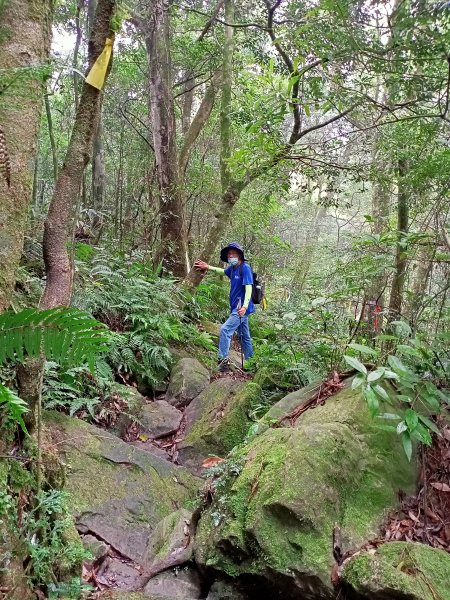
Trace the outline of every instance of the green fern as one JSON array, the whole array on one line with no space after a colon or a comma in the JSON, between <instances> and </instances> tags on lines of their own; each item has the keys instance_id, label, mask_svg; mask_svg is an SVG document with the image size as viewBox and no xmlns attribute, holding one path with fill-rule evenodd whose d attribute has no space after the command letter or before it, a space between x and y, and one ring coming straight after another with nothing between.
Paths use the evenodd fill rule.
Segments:
<instances>
[{"instance_id":1,"label":"green fern","mask_svg":"<svg viewBox=\"0 0 450 600\"><path fill-rule=\"evenodd\" d=\"M23 415L29 410L25 402L21 399L12 391L0 383L0 408L5 407L9 417L16 423L18 423L24 432L26 433L26 428L23 419Z\"/></svg>"},{"instance_id":2,"label":"green fern","mask_svg":"<svg viewBox=\"0 0 450 600\"><path fill-rule=\"evenodd\" d=\"M95 358L98 353L106 349L108 340L106 327L80 310L58 307L47 310L29 308L16 313L9 311L0 315L0 364L7 361L22 362L27 358L35 358L44 355L46 359L70 365L76 365L83 362L87 363L92 372L95 370Z\"/></svg>"}]
</instances>

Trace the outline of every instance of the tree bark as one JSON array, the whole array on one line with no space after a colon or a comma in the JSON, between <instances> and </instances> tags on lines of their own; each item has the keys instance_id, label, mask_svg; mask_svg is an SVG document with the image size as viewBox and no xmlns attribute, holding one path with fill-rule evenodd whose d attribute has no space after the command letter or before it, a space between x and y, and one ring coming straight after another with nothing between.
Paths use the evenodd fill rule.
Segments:
<instances>
[{"instance_id":1,"label":"tree bark","mask_svg":"<svg viewBox=\"0 0 450 600\"><path fill-rule=\"evenodd\" d=\"M293 283L298 293L302 292L306 279L310 270L317 247L322 226L324 218L326 217L327 209L324 205L318 205L310 227L306 234L305 239L298 250L300 261L294 277Z\"/></svg>"},{"instance_id":2,"label":"tree bark","mask_svg":"<svg viewBox=\"0 0 450 600\"><path fill-rule=\"evenodd\" d=\"M406 244L404 236L408 231L409 210L407 190L405 180L408 170L408 166L405 159L398 160L398 203L397 207L398 225L397 224L398 237L395 261L395 270L392 283L389 306L389 321L401 316L406 269L407 262L406 259Z\"/></svg>"},{"instance_id":3,"label":"tree bark","mask_svg":"<svg viewBox=\"0 0 450 600\"><path fill-rule=\"evenodd\" d=\"M161 243L158 259L175 277L184 277L187 272L187 245L184 209L179 177L176 143L176 128L174 103L172 91L172 81L170 47L169 4L167 0L152 0L145 23L141 23L145 38L149 69L149 96L153 141L157 167L158 184L160 197Z\"/></svg>"},{"instance_id":4,"label":"tree bark","mask_svg":"<svg viewBox=\"0 0 450 600\"><path fill-rule=\"evenodd\" d=\"M245 181L232 182L227 162L231 155L231 100L233 76L233 56L234 50L233 29L231 25L234 21L234 0L225 0L224 4L225 10L225 22L229 24L224 26L225 38L222 68L221 83L220 135L221 150L220 155L220 171L222 191L220 203L215 215L213 223L208 232L208 236L202 250L202 257L206 262L210 261L220 239L226 228L229 213L238 199L242 190L247 185ZM203 274L192 269L185 280L185 285L189 288L196 288L203 278Z\"/></svg>"},{"instance_id":5,"label":"tree bark","mask_svg":"<svg viewBox=\"0 0 450 600\"><path fill-rule=\"evenodd\" d=\"M224 25L224 32L225 37L222 72L222 90L220 120L220 132L221 142L220 165L222 192L228 188L230 180L230 174L229 167L227 162L231 155L231 102L233 75L233 55L234 53L233 26ZM234 0L225 0L225 22L230 24L234 23Z\"/></svg>"},{"instance_id":6,"label":"tree bark","mask_svg":"<svg viewBox=\"0 0 450 600\"><path fill-rule=\"evenodd\" d=\"M194 97L195 89L195 77L190 70L186 70L184 74L185 81L183 87L183 95L182 110L181 123L182 131L183 135L186 135L191 123L193 101Z\"/></svg>"},{"instance_id":7,"label":"tree bark","mask_svg":"<svg viewBox=\"0 0 450 600\"><path fill-rule=\"evenodd\" d=\"M0 128L3 129L11 165L11 179L9 188L4 177L0 178L0 312L6 309L9 305L23 246L23 239L28 208L31 200L37 142L45 80L47 76L53 6L53 0L8 0L0 10L0 67L6 80L11 76L11 86L0 92ZM26 69L28 74L13 81L13 71L15 69Z\"/></svg>"},{"instance_id":8,"label":"tree bark","mask_svg":"<svg viewBox=\"0 0 450 600\"><path fill-rule=\"evenodd\" d=\"M103 130L101 117L100 116L93 146L92 173L92 205L95 213L92 224L92 228L96 245L100 239L103 226L103 218L102 214L104 202L105 176L106 176L103 137Z\"/></svg>"},{"instance_id":9,"label":"tree bark","mask_svg":"<svg viewBox=\"0 0 450 600\"><path fill-rule=\"evenodd\" d=\"M367 336L372 339L382 328L382 318L379 312L384 310L384 290L386 286L386 275L382 274L378 274L373 277L370 285L367 290L365 295L367 299ZM372 213L374 220L373 228L372 230L375 235L379 235L386 231L388 227L390 198L391 191L389 182L381 178L374 183L372 194ZM388 166L386 160L380 160L376 154L374 162L377 168L377 172L381 174L381 177L387 177L388 173Z\"/></svg>"},{"instance_id":10,"label":"tree bark","mask_svg":"<svg viewBox=\"0 0 450 600\"><path fill-rule=\"evenodd\" d=\"M49 100L49 96L48 92L44 94L44 101L46 112L48 131L50 143L52 157L53 171L54 181L56 182L58 175L58 164L57 151L53 127L53 123L50 104Z\"/></svg>"},{"instance_id":11,"label":"tree bark","mask_svg":"<svg viewBox=\"0 0 450 600\"><path fill-rule=\"evenodd\" d=\"M40 303L40 308L46 309L58 306L69 306L72 294L73 272L72 265L67 249L67 242L72 239L76 208L85 169L92 155L93 137L97 128L103 93L85 82L81 94L71 138L63 166L60 171L48 212L44 227L43 250L46 274L46 284ZM30 410L26 415L26 424L30 431L34 429L36 422L36 410L40 397L40 372L44 365L38 359L25 365L19 365L17 371L20 395L28 404ZM88 64L88 72L104 48L106 39L115 37L109 25L117 2L114 0L99 0L88 48L89 57Z\"/></svg>"},{"instance_id":12,"label":"tree bark","mask_svg":"<svg viewBox=\"0 0 450 600\"><path fill-rule=\"evenodd\" d=\"M405 315L408 319L413 330L415 330L417 315L422 305L424 295L432 272L433 258L436 252L436 246L431 244L427 244L420 247L417 259L417 268L415 272L411 289L408 295L408 300L405 309Z\"/></svg>"},{"instance_id":13,"label":"tree bark","mask_svg":"<svg viewBox=\"0 0 450 600\"><path fill-rule=\"evenodd\" d=\"M93 138L97 129L103 96L101 91L84 82L76 115L71 138L63 166L60 172L49 208L44 228L43 248L47 279L40 305L43 309L62 305L66 306L70 303L72 291L73 271L67 250L67 242L71 237L69 230L73 210L76 205L82 182L84 171L92 156ZM114 37L110 24L116 2L115 0L99 0L88 48L88 72L104 48L106 39Z\"/></svg>"}]
</instances>

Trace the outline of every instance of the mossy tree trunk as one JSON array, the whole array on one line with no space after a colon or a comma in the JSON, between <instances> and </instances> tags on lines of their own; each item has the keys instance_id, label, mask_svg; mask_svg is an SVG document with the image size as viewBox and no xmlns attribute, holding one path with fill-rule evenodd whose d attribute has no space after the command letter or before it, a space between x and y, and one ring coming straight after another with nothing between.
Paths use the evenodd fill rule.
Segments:
<instances>
[{"instance_id":1,"label":"mossy tree trunk","mask_svg":"<svg viewBox=\"0 0 450 600\"><path fill-rule=\"evenodd\" d=\"M32 196L32 189L42 102L49 67L48 63L53 5L53 0L7 0L0 4L0 127L4 131L7 149L11 164L11 179L9 188L4 177L0 177L0 312L8 308L22 251L27 212Z\"/></svg>"},{"instance_id":2,"label":"mossy tree trunk","mask_svg":"<svg viewBox=\"0 0 450 600\"><path fill-rule=\"evenodd\" d=\"M407 257L407 246L405 237L408 232L409 210L407 187L405 181L408 171L408 165L405 159L398 160L398 193L397 214L398 218L397 231L398 238L397 241L395 261L395 270L391 288L389 307L389 320L398 319L401 315L402 311L404 287L406 275Z\"/></svg>"},{"instance_id":3,"label":"mossy tree trunk","mask_svg":"<svg viewBox=\"0 0 450 600\"><path fill-rule=\"evenodd\" d=\"M41 308L46 309L58 306L68 306L71 300L73 279L73 270L67 247L67 242L73 238L73 225L76 221L76 212L84 171L92 156L94 138L97 128L104 93L84 82L82 89L71 138L63 166L60 170L44 227L43 249L46 274L46 285L40 303ZM115 37L111 27L111 21L116 5L116 0L98 0L94 20L88 45L88 72L106 45L106 39ZM36 424L36 410L40 397L42 363L38 360L18 368L18 376L20 396L29 403L30 412L26 414L26 426L32 430Z\"/></svg>"},{"instance_id":4,"label":"mossy tree trunk","mask_svg":"<svg viewBox=\"0 0 450 600\"><path fill-rule=\"evenodd\" d=\"M386 161L379 159L376 153L374 162L380 175L380 179L374 183L372 194L372 213L374 221L372 230L375 235L380 235L387 231L388 226L391 190L391 185L388 179L388 173L389 167ZM378 312L384 309L384 293L386 286L386 275L377 273L373 278L366 292L367 302L367 334L370 338L374 338L381 329L382 323L382 319Z\"/></svg>"}]
</instances>

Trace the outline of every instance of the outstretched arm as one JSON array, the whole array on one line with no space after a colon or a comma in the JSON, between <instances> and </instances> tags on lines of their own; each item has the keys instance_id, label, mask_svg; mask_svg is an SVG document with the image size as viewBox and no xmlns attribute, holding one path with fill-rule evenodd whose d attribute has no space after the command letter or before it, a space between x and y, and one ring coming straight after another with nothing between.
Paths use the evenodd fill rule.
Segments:
<instances>
[{"instance_id":1,"label":"outstretched arm","mask_svg":"<svg viewBox=\"0 0 450 600\"><path fill-rule=\"evenodd\" d=\"M200 260L196 260L194 264L194 268L197 270L201 271L205 271L209 270L215 273L222 275L224 274L224 269L218 267L214 267L209 265L205 262Z\"/></svg>"}]
</instances>

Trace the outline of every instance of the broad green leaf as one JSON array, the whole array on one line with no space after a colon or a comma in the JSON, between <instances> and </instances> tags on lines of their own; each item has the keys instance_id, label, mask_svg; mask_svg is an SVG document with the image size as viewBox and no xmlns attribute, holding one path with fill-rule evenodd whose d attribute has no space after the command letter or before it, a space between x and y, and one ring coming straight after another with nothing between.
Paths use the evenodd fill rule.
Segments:
<instances>
[{"instance_id":1,"label":"broad green leaf","mask_svg":"<svg viewBox=\"0 0 450 600\"><path fill-rule=\"evenodd\" d=\"M347 346L361 353L362 354L371 355L377 357L379 353L374 349L364 345L355 343L352 343Z\"/></svg>"},{"instance_id":2,"label":"broad green leaf","mask_svg":"<svg viewBox=\"0 0 450 600\"><path fill-rule=\"evenodd\" d=\"M417 427L418 423L418 414L412 409L406 409L404 418L410 432L414 430Z\"/></svg>"},{"instance_id":3,"label":"broad green leaf","mask_svg":"<svg viewBox=\"0 0 450 600\"><path fill-rule=\"evenodd\" d=\"M395 356L394 355L390 355L389 357L388 355L388 362L392 369L397 373L401 375L405 375L409 372L408 371L407 367Z\"/></svg>"},{"instance_id":4,"label":"broad green leaf","mask_svg":"<svg viewBox=\"0 0 450 600\"><path fill-rule=\"evenodd\" d=\"M398 434L405 432L407 430L407 426L404 420L403 420L397 425L397 429L396 429Z\"/></svg>"},{"instance_id":5,"label":"broad green leaf","mask_svg":"<svg viewBox=\"0 0 450 600\"><path fill-rule=\"evenodd\" d=\"M384 373L384 371L380 369L376 369L368 374L367 381L370 383L377 381L383 377Z\"/></svg>"},{"instance_id":6,"label":"broad green leaf","mask_svg":"<svg viewBox=\"0 0 450 600\"><path fill-rule=\"evenodd\" d=\"M387 391L381 385L377 384L378 385L372 386L372 388L376 394L384 400L388 402L390 402L390 397Z\"/></svg>"},{"instance_id":7,"label":"broad green leaf","mask_svg":"<svg viewBox=\"0 0 450 600\"><path fill-rule=\"evenodd\" d=\"M431 435L427 429L422 425L419 423L415 429L411 432L411 437L412 437L423 443L427 445L431 445L432 441L432 439Z\"/></svg>"},{"instance_id":8,"label":"broad green leaf","mask_svg":"<svg viewBox=\"0 0 450 600\"><path fill-rule=\"evenodd\" d=\"M388 369L384 369L384 371L383 376L387 379L399 380L399 378L398 374Z\"/></svg>"},{"instance_id":9,"label":"broad green leaf","mask_svg":"<svg viewBox=\"0 0 450 600\"><path fill-rule=\"evenodd\" d=\"M351 386L351 389L356 389L360 386L365 382L365 378L363 375L359 374L353 378Z\"/></svg>"},{"instance_id":10,"label":"broad green leaf","mask_svg":"<svg viewBox=\"0 0 450 600\"><path fill-rule=\"evenodd\" d=\"M344 360L353 368L361 373L365 375L367 374L367 370L365 366L357 359L355 357L347 356L349 355L344 355Z\"/></svg>"},{"instance_id":11,"label":"broad green leaf","mask_svg":"<svg viewBox=\"0 0 450 600\"><path fill-rule=\"evenodd\" d=\"M419 418L422 423L431 430L438 435L441 435L440 432L439 428L437 426L432 420L425 416L419 414Z\"/></svg>"},{"instance_id":12,"label":"broad green leaf","mask_svg":"<svg viewBox=\"0 0 450 600\"><path fill-rule=\"evenodd\" d=\"M411 404L412 400L408 395L402 394L398 394L397 397L400 401L405 402Z\"/></svg>"},{"instance_id":13,"label":"broad green leaf","mask_svg":"<svg viewBox=\"0 0 450 600\"><path fill-rule=\"evenodd\" d=\"M437 387L437 393L441 399L442 400L447 404L450 404L450 397L444 393L439 389Z\"/></svg>"},{"instance_id":14,"label":"broad green leaf","mask_svg":"<svg viewBox=\"0 0 450 600\"><path fill-rule=\"evenodd\" d=\"M402 442L404 450L408 459L408 461L410 461L412 456L412 442L409 433L405 430L402 435Z\"/></svg>"},{"instance_id":15,"label":"broad green leaf","mask_svg":"<svg viewBox=\"0 0 450 600\"><path fill-rule=\"evenodd\" d=\"M410 346L404 345L397 345L397 350L406 355L419 358L419 359L423 357L422 356L419 350Z\"/></svg>"},{"instance_id":16,"label":"broad green leaf","mask_svg":"<svg viewBox=\"0 0 450 600\"><path fill-rule=\"evenodd\" d=\"M392 432L396 432L396 427L391 425L385 424L377 424L374 426L378 429L385 431Z\"/></svg>"},{"instance_id":17,"label":"broad green leaf","mask_svg":"<svg viewBox=\"0 0 450 600\"><path fill-rule=\"evenodd\" d=\"M367 386L367 387L364 392L364 395L367 401L370 412L372 416L375 416L378 411L379 407L379 402L378 398L370 386Z\"/></svg>"}]
</instances>

